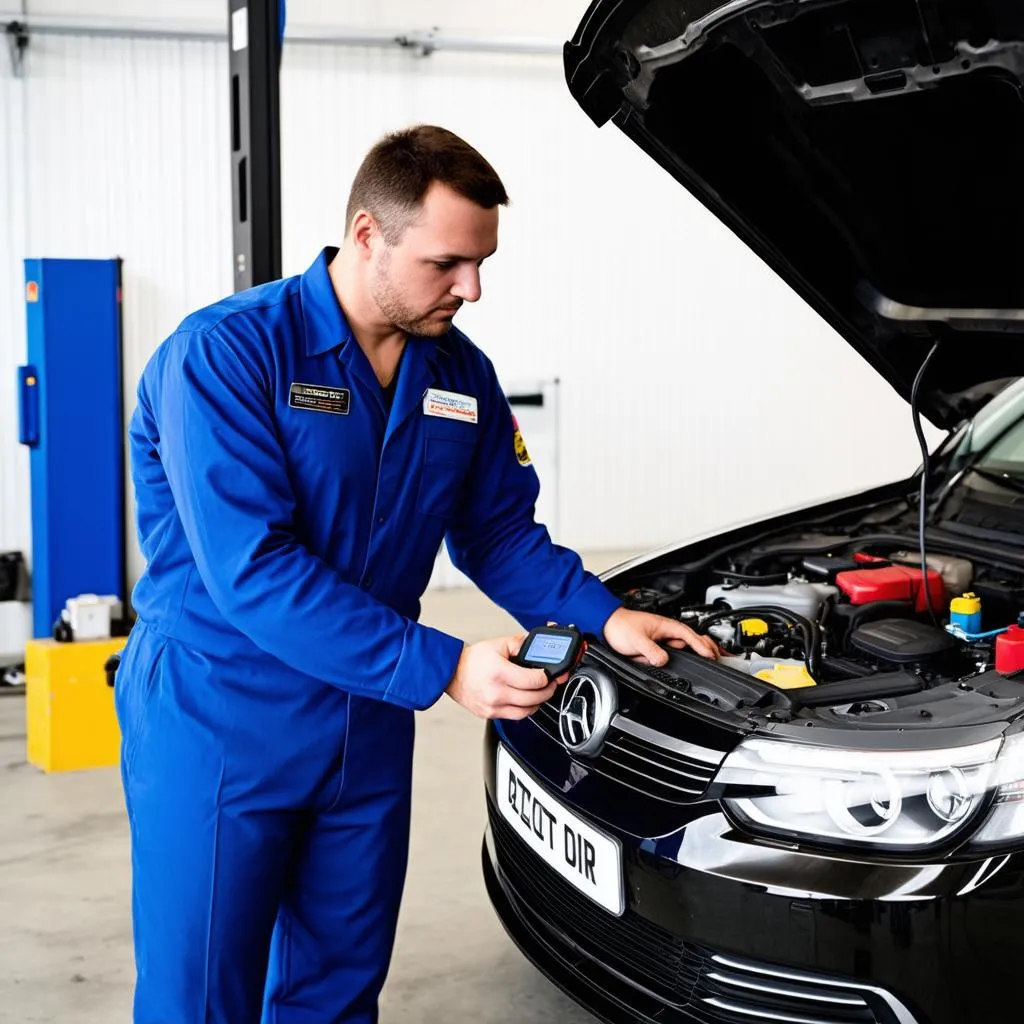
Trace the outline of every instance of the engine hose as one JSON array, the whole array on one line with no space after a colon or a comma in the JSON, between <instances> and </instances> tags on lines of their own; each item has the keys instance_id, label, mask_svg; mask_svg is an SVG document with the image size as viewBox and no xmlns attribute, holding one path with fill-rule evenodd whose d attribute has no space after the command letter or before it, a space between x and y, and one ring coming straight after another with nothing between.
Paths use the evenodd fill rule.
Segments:
<instances>
[{"instance_id":1,"label":"engine hose","mask_svg":"<svg viewBox=\"0 0 1024 1024\"><path fill-rule=\"evenodd\" d=\"M779 585L787 583L789 579L788 573L760 574L736 572L721 568L711 568L712 574L725 580L732 580L742 583L749 583L761 585Z\"/></svg>"},{"instance_id":2,"label":"engine hose","mask_svg":"<svg viewBox=\"0 0 1024 1024\"><path fill-rule=\"evenodd\" d=\"M738 610L729 608L714 612L704 618L696 628L697 632L704 633L710 624L728 618L762 617L775 619L800 629L804 640L804 661L808 672L816 683L819 679L821 663L821 634L817 624L798 614L776 606L752 606Z\"/></svg>"},{"instance_id":3,"label":"engine hose","mask_svg":"<svg viewBox=\"0 0 1024 1024\"><path fill-rule=\"evenodd\" d=\"M820 632L824 632L826 626L832 614L837 600L835 594L829 594L823 602L816 622Z\"/></svg>"}]
</instances>

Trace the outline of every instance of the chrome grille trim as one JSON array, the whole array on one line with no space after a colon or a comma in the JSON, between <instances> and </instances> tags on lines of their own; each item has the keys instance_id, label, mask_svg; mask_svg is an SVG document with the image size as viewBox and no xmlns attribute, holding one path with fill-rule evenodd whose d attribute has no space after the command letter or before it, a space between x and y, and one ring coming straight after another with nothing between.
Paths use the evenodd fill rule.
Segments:
<instances>
[{"instance_id":1,"label":"chrome grille trim","mask_svg":"<svg viewBox=\"0 0 1024 1024\"><path fill-rule=\"evenodd\" d=\"M590 767L594 772L610 777L642 792L646 792L653 785L658 785L669 791L692 798L698 797L707 787L709 780L696 779L692 782L683 781L673 782L656 779L653 775L635 767L631 767L602 752L601 758ZM621 772L627 772L629 777L621 777ZM613 772L612 768L618 770Z\"/></svg>"},{"instance_id":2,"label":"chrome grille trim","mask_svg":"<svg viewBox=\"0 0 1024 1024\"><path fill-rule=\"evenodd\" d=\"M904 1004L887 990L874 986L830 978L826 978L792 969L775 968L760 964L747 963L722 954L714 954L711 958L713 962L724 967L751 974L820 987L868 993L885 1002L899 1024L920 1024Z\"/></svg>"},{"instance_id":3,"label":"chrome grille trim","mask_svg":"<svg viewBox=\"0 0 1024 1024\"><path fill-rule=\"evenodd\" d=\"M701 791L707 786L707 774L699 774L685 770L663 762L657 762L638 752L622 746L609 739L602 749L603 753L610 749L615 750L660 769L680 776L684 779L698 783ZM628 766L622 765L622 767L628 768Z\"/></svg>"},{"instance_id":4,"label":"chrome grille trim","mask_svg":"<svg viewBox=\"0 0 1024 1024\"><path fill-rule=\"evenodd\" d=\"M657 747L709 765L719 766L726 757L725 753L678 739L623 717L621 714L616 714L611 723L612 727Z\"/></svg>"},{"instance_id":5,"label":"chrome grille trim","mask_svg":"<svg viewBox=\"0 0 1024 1024\"><path fill-rule=\"evenodd\" d=\"M708 978L726 985L789 998L831 1003L836 1005L857 1006L863 1006L864 1002L862 998L831 995L825 992L819 993L805 990L792 986L762 984L758 982L716 972L708 972ZM826 983L822 982L823 988Z\"/></svg>"},{"instance_id":6,"label":"chrome grille trim","mask_svg":"<svg viewBox=\"0 0 1024 1024\"><path fill-rule=\"evenodd\" d=\"M777 1010L764 1011L738 1005L719 998L706 998L701 1001L706 1005L711 1006L739 1016L756 1020L763 1020L775 1022L779 1024L837 1024L825 1018L796 1016L781 1014Z\"/></svg>"}]
</instances>

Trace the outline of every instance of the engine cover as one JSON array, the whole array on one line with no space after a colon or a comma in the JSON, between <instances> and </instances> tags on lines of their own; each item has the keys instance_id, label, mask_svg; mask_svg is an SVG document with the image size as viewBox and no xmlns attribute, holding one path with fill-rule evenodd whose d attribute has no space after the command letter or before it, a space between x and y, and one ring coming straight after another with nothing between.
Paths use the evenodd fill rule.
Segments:
<instances>
[{"instance_id":1,"label":"engine cover","mask_svg":"<svg viewBox=\"0 0 1024 1024\"><path fill-rule=\"evenodd\" d=\"M900 665L927 661L953 648L956 642L948 633L929 624L907 619L890 619L880 620L863 625L852 632L849 641L852 646L871 656L890 663Z\"/></svg>"}]
</instances>

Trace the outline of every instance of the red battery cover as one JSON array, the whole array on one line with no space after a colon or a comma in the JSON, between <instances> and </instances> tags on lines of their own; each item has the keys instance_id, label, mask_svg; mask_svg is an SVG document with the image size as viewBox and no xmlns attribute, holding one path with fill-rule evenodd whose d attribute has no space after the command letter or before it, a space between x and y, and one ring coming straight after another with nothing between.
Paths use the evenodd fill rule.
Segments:
<instances>
[{"instance_id":1,"label":"red battery cover","mask_svg":"<svg viewBox=\"0 0 1024 1024\"><path fill-rule=\"evenodd\" d=\"M1024 670L1024 629L1017 625L1011 625L1007 631L997 636L995 646L995 668L998 673L1008 675Z\"/></svg>"},{"instance_id":2,"label":"red battery cover","mask_svg":"<svg viewBox=\"0 0 1024 1024\"><path fill-rule=\"evenodd\" d=\"M920 568L896 565L883 568L854 570L836 574L836 584L855 606L880 601L913 601L917 612L927 612L928 606ZM939 571L928 569L928 585L932 609L938 611L942 609L945 601L945 584Z\"/></svg>"},{"instance_id":3,"label":"red battery cover","mask_svg":"<svg viewBox=\"0 0 1024 1024\"><path fill-rule=\"evenodd\" d=\"M853 560L858 563L866 565L870 565L874 563L880 563L883 565L889 565L889 560L882 557L873 555L863 552L856 552L853 556Z\"/></svg>"}]
</instances>

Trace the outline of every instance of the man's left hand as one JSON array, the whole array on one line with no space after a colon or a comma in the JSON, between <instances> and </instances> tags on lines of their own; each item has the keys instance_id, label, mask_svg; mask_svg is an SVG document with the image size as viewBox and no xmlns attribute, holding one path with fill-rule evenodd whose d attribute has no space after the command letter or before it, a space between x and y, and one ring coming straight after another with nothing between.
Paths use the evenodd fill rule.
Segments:
<instances>
[{"instance_id":1,"label":"man's left hand","mask_svg":"<svg viewBox=\"0 0 1024 1024\"><path fill-rule=\"evenodd\" d=\"M689 647L696 653L706 658L717 659L720 653L717 645L712 638L701 635L682 623L666 617L619 607L610 617L604 627L604 637L609 646L620 654L640 660L649 665L659 668L668 662L668 653L659 645L659 641L677 649Z\"/></svg>"}]
</instances>

